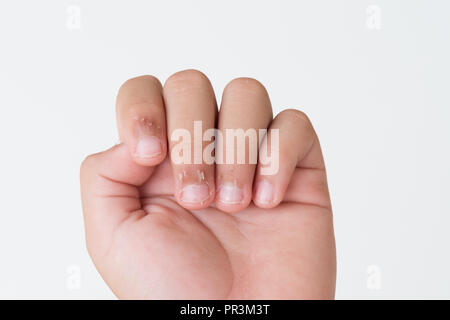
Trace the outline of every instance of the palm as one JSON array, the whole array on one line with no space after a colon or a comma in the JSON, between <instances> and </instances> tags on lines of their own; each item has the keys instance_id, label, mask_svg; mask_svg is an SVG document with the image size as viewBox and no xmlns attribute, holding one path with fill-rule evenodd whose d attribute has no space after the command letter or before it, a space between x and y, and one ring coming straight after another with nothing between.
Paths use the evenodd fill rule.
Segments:
<instances>
[{"instance_id":1,"label":"palm","mask_svg":"<svg viewBox=\"0 0 450 320\"><path fill-rule=\"evenodd\" d=\"M150 178L139 190L143 210L136 211L125 219L114 232L101 267L106 281L119 297L144 298L235 298L267 298L275 295L290 298L299 298L299 291L304 298L326 295L334 281L334 246L331 210L320 206L285 201L274 209L262 209L252 205L243 211L233 214L222 212L213 206L199 211L188 211L174 201L170 166L166 160L162 165L158 166ZM293 183L289 188L311 188L305 185ZM309 195L316 198L328 197L325 187L323 195ZM325 173L318 172L318 180ZM319 187L312 191L323 192Z\"/></svg>"}]
</instances>

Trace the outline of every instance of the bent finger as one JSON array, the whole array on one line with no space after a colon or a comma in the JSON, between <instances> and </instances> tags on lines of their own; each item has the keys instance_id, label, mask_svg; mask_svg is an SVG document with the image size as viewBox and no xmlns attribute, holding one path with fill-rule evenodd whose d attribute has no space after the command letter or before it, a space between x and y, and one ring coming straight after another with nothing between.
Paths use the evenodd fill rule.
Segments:
<instances>
[{"instance_id":1,"label":"bent finger","mask_svg":"<svg viewBox=\"0 0 450 320\"><path fill-rule=\"evenodd\" d=\"M142 76L128 80L124 83L119 90L116 103L117 117L117 121L120 139L128 146L132 158L138 163L142 165L154 166L162 162L166 156L167 145L166 130L166 123L164 105L162 94L162 87L158 79L152 76Z\"/></svg>"},{"instance_id":2,"label":"bent finger","mask_svg":"<svg viewBox=\"0 0 450 320\"><path fill-rule=\"evenodd\" d=\"M272 208L276 206L283 200L314 204L324 206L329 205L329 200L324 161L317 136L309 119L303 112L292 109L281 112L272 122L268 132L261 145L258 169L255 178L253 194L253 203L262 208Z\"/></svg>"},{"instance_id":3,"label":"bent finger","mask_svg":"<svg viewBox=\"0 0 450 320\"><path fill-rule=\"evenodd\" d=\"M214 130L217 111L217 107L213 89L207 77L201 72L194 70L186 70L175 73L165 82L163 92L166 108L170 155L175 187L175 196L179 204L188 209L200 209L208 207L213 200L215 192L214 173L214 158L209 162L204 161L203 152L211 142L203 141L204 132Z\"/></svg>"},{"instance_id":4,"label":"bent finger","mask_svg":"<svg viewBox=\"0 0 450 320\"><path fill-rule=\"evenodd\" d=\"M263 85L255 79L247 78L239 78L231 81L224 90L218 122L219 132L223 133L222 143L218 143L216 173L216 183L217 187L216 204L219 209L228 212L237 212L246 208L252 200L252 187L258 154L260 128L266 130L272 118L272 110L269 96Z\"/></svg>"}]
</instances>

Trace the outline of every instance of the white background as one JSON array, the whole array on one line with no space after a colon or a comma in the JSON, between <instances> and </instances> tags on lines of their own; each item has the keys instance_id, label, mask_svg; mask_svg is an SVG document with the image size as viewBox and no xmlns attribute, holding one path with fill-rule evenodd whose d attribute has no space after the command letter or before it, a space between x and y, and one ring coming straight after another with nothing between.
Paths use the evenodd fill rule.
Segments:
<instances>
[{"instance_id":1,"label":"white background","mask_svg":"<svg viewBox=\"0 0 450 320\"><path fill-rule=\"evenodd\" d=\"M86 155L108 148L117 141L114 106L117 89L127 78L150 73L164 81L171 73L188 68L200 69L210 77L218 97L228 81L239 76L255 77L267 86L276 113L284 108L299 108L310 116L320 137L325 154L334 209L338 257L337 298L450 298L450 169L450 1L375 0L283 1L91 1L86 0L24 1L1 0L0 7L0 135L2 139L0 173L0 298L114 298L94 268L85 249L78 176L80 163ZM78 21L77 8L81 10Z\"/></svg>"}]
</instances>

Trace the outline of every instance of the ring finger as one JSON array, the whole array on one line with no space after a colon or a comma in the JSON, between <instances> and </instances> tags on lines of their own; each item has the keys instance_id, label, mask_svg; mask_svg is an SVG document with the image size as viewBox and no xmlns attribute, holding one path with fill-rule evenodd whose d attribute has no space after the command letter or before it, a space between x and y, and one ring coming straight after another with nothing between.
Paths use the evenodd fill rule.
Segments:
<instances>
[{"instance_id":1,"label":"ring finger","mask_svg":"<svg viewBox=\"0 0 450 320\"><path fill-rule=\"evenodd\" d=\"M217 145L216 160L216 206L220 209L227 212L236 212L248 207L252 197L252 187L259 145L259 139L260 129L266 129L272 119L272 110L270 100L266 90L263 85L256 80L248 78L239 78L230 82L224 90L218 122L219 131L223 136Z\"/></svg>"}]
</instances>

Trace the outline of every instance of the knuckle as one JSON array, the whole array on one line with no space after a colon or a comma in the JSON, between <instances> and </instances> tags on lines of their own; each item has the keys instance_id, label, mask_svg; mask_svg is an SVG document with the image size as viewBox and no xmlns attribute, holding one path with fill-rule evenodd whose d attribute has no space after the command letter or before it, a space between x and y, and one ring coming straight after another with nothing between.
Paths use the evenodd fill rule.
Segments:
<instances>
[{"instance_id":1,"label":"knuckle","mask_svg":"<svg viewBox=\"0 0 450 320\"><path fill-rule=\"evenodd\" d=\"M153 121L158 121L161 116L161 110L160 105L156 103L152 100L144 99L139 100L131 102L124 109L122 114L130 118L130 119L144 122Z\"/></svg>"},{"instance_id":2,"label":"knuckle","mask_svg":"<svg viewBox=\"0 0 450 320\"><path fill-rule=\"evenodd\" d=\"M159 86L161 85L159 80L155 77L151 75L143 75L137 77L131 78L124 82L121 86L119 90L119 92L124 90L128 90L136 87L137 86L142 86L155 85Z\"/></svg>"},{"instance_id":3,"label":"knuckle","mask_svg":"<svg viewBox=\"0 0 450 320\"><path fill-rule=\"evenodd\" d=\"M233 91L235 90L240 91L244 91L245 93L258 94L267 94L267 92L263 84L257 80L252 78L245 77L241 77L232 80L228 83L225 89L225 91Z\"/></svg>"},{"instance_id":4,"label":"knuckle","mask_svg":"<svg viewBox=\"0 0 450 320\"><path fill-rule=\"evenodd\" d=\"M164 85L166 89L168 88L172 90L182 90L187 88L198 87L202 87L210 84L209 79L200 71L193 69L186 70L180 71L170 76L166 81Z\"/></svg>"},{"instance_id":5,"label":"knuckle","mask_svg":"<svg viewBox=\"0 0 450 320\"><path fill-rule=\"evenodd\" d=\"M158 79L153 76L147 75L127 80L120 88L118 94L116 104L116 111L120 122L122 117L129 117L133 119L139 118L143 115L158 115L162 107L162 99L155 98L149 93L154 91L159 92L161 91L161 85Z\"/></svg>"},{"instance_id":6,"label":"knuckle","mask_svg":"<svg viewBox=\"0 0 450 320\"><path fill-rule=\"evenodd\" d=\"M86 157L85 157L81 164L80 169L80 174L81 178L89 171L94 167L96 160L98 154L92 154Z\"/></svg>"},{"instance_id":7,"label":"knuckle","mask_svg":"<svg viewBox=\"0 0 450 320\"><path fill-rule=\"evenodd\" d=\"M277 154L281 162L282 161L287 161L290 159L296 158L295 157L295 148L287 148L283 147L278 150L277 149Z\"/></svg>"},{"instance_id":8,"label":"knuckle","mask_svg":"<svg viewBox=\"0 0 450 320\"><path fill-rule=\"evenodd\" d=\"M297 122L301 122L307 125L312 127L312 124L308 116L303 112L299 110L295 109L289 109L282 111L279 115L279 117L290 119L293 121Z\"/></svg>"},{"instance_id":9,"label":"knuckle","mask_svg":"<svg viewBox=\"0 0 450 320\"><path fill-rule=\"evenodd\" d=\"M90 155L86 156L83 160L81 164L81 171L83 171L87 169L90 165L91 164L93 155Z\"/></svg>"},{"instance_id":10,"label":"knuckle","mask_svg":"<svg viewBox=\"0 0 450 320\"><path fill-rule=\"evenodd\" d=\"M153 76L148 75L141 76L129 79L122 84L118 91L117 100L117 109L120 110L129 108L129 106L134 105L138 105L147 104L152 101L150 101L147 93L153 89L160 90L161 88L161 84L157 78Z\"/></svg>"}]
</instances>

